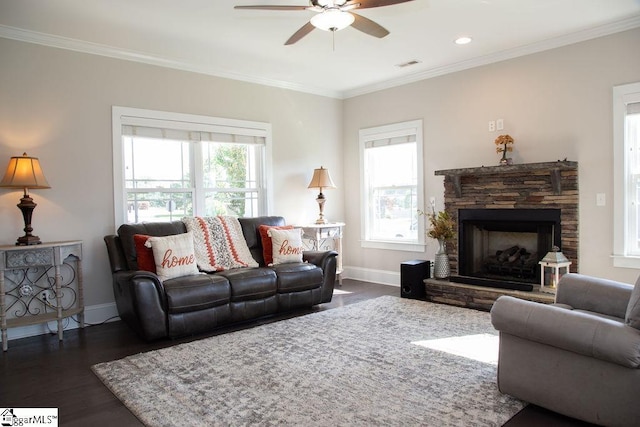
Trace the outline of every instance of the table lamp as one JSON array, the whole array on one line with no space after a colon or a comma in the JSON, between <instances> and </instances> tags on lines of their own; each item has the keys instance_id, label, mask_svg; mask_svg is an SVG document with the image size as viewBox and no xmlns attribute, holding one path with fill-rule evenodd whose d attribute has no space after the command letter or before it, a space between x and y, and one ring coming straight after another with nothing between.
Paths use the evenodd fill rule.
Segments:
<instances>
[{"instance_id":1,"label":"table lamp","mask_svg":"<svg viewBox=\"0 0 640 427\"><path fill-rule=\"evenodd\" d=\"M319 188L320 192L316 200L319 206L319 217L316 221L316 224L323 224L327 223L324 217L323 212L324 204L326 200L323 192L323 188L336 188L330 176L329 171L321 166L320 168L314 170L314 173L310 183L309 182L308 188Z\"/></svg>"},{"instance_id":2,"label":"table lamp","mask_svg":"<svg viewBox=\"0 0 640 427\"><path fill-rule=\"evenodd\" d=\"M30 157L25 153L20 157L11 157L10 161L5 174L3 178L0 182L0 187L7 188L23 188L24 194L17 206L22 212L25 226L25 235L17 239L16 245L35 245L41 243L40 237L32 235L31 219L33 211L37 205L29 195L28 189L46 189L51 188L48 183L42 171L38 158Z\"/></svg>"}]
</instances>

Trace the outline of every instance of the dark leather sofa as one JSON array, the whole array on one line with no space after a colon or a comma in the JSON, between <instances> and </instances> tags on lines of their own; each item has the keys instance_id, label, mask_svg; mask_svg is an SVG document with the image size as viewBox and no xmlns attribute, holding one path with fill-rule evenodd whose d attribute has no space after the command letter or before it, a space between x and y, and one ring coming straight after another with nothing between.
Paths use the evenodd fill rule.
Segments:
<instances>
[{"instance_id":1,"label":"dark leather sofa","mask_svg":"<svg viewBox=\"0 0 640 427\"><path fill-rule=\"evenodd\" d=\"M252 218L239 218L243 233L253 257L261 267L254 268L238 268L215 273L184 276L161 282L154 273L138 270L133 235L138 234L165 236L187 232L183 221L124 224L118 228L118 235L109 235L104 237L110 260L116 304L121 319L147 341L168 337L172 338L206 332L223 325L253 319L299 308L308 307L331 301L336 275L336 251L307 251L302 255L305 262L281 264L270 267L264 265L262 244L258 228L261 224L278 226L285 224L284 217L275 216Z\"/></svg>"}]
</instances>

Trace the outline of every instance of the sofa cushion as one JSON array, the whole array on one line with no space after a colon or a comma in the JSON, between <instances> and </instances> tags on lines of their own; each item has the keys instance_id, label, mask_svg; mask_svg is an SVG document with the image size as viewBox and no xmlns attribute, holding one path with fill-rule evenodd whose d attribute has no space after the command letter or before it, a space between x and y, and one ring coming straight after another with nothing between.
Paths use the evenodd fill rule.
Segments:
<instances>
[{"instance_id":1,"label":"sofa cushion","mask_svg":"<svg viewBox=\"0 0 640 427\"><path fill-rule=\"evenodd\" d=\"M137 265L139 270L147 271L151 272L156 273L156 269L153 254L153 250L144 245L151 236L147 235L135 234L133 237L135 246L136 256Z\"/></svg>"},{"instance_id":2,"label":"sofa cushion","mask_svg":"<svg viewBox=\"0 0 640 427\"><path fill-rule=\"evenodd\" d=\"M318 288L322 285L323 279L323 274L322 269L311 263L286 263L272 266L271 268L276 272L277 278L277 292L282 293L295 292L308 290Z\"/></svg>"},{"instance_id":3,"label":"sofa cushion","mask_svg":"<svg viewBox=\"0 0 640 427\"><path fill-rule=\"evenodd\" d=\"M141 234L153 236L163 236L174 235L187 232L186 227L182 221L173 221L171 222L156 222L132 224L124 224L119 227L117 233L120 238L123 252L127 261L129 270L138 270L137 257L133 236L136 234Z\"/></svg>"},{"instance_id":4,"label":"sofa cushion","mask_svg":"<svg viewBox=\"0 0 640 427\"><path fill-rule=\"evenodd\" d=\"M247 269L243 268L241 269L225 270L214 275L224 277L230 282L231 288L231 301L235 302L262 299L276 294L277 285L276 282L276 275L273 270L266 268L251 268Z\"/></svg>"},{"instance_id":5,"label":"sofa cushion","mask_svg":"<svg viewBox=\"0 0 640 427\"><path fill-rule=\"evenodd\" d=\"M161 237L150 237L144 245L152 248L156 269L156 273L161 281L177 277L191 275L199 273L196 262L193 244L193 238L191 233L183 233L183 234Z\"/></svg>"},{"instance_id":6,"label":"sofa cushion","mask_svg":"<svg viewBox=\"0 0 640 427\"><path fill-rule=\"evenodd\" d=\"M167 280L163 283L167 300L167 309L170 314L184 313L211 308L229 303L231 294L229 282L223 277L205 274L191 275L193 276L181 277Z\"/></svg>"},{"instance_id":7,"label":"sofa cushion","mask_svg":"<svg viewBox=\"0 0 640 427\"><path fill-rule=\"evenodd\" d=\"M291 225L279 226L261 225L257 228L260 234L261 242L263 250L263 257L265 265L269 265L273 263L273 251L272 240L267 231L272 228L282 230L291 229L295 228Z\"/></svg>"},{"instance_id":8,"label":"sofa cushion","mask_svg":"<svg viewBox=\"0 0 640 427\"><path fill-rule=\"evenodd\" d=\"M302 242L302 230L298 228L287 230L280 230L273 228L266 231L272 241L273 259L272 265L294 262L302 262L302 257L304 249Z\"/></svg>"},{"instance_id":9,"label":"sofa cushion","mask_svg":"<svg viewBox=\"0 0 640 427\"><path fill-rule=\"evenodd\" d=\"M242 228L243 234L253 258L262 266L266 265L263 258L263 248L261 242L261 237L259 231L259 225L281 226L285 225L285 221L284 217L278 216L262 216L260 217L250 217L238 218Z\"/></svg>"},{"instance_id":10,"label":"sofa cushion","mask_svg":"<svg viewBox=\"0 0 640 427\"><path fill-rule=\"evenodd\" d=\"M627 308L625 316L625 323L630 326L636 329L640 329L640 276L636 282L631 294L631 296Z\"/></svg>"}]
</instances>

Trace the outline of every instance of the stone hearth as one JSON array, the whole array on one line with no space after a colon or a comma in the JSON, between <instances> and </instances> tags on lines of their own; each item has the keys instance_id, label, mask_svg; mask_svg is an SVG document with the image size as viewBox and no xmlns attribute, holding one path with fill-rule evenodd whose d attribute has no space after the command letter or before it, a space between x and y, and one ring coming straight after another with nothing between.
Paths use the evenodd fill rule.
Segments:
<instances>
[{"instance_id":1,"label":"stone hearth","mask_svg":"<svg viewBox=\"0 0 640 427\"><path fill-rule=\"evenodd\" d=\"M426 295L427 301L487 311L489 311L497 298L503 295L508 295L531 301L549 304L553 303L555 299L555 294L539 292L539 286L534 286L534 291L521 291L455 283L447 280L426 279L425 282Z\"/></svg>"}]
</instances>

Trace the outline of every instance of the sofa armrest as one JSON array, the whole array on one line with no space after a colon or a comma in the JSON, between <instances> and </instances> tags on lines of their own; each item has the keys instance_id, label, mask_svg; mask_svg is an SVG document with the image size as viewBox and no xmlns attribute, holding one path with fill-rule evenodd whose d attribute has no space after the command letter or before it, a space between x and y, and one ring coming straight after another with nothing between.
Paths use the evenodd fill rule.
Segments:
<instances>
[{"instance_id":1,"label":"sofa armrest","mask_svg":"<svg viewBox=\"0 0 640 427\"><path fill-rule=\"evenodd\" d=\"M306 262L312 263L324 270L328 263L331 258L337 257L338 253L335 251L303 251L303 261Z\"/></svg>"},{"instance_id":2,"label":"sofa armrest","mask_svg":"<svg viewBox=\"0 0 640 427\"><path fill-rule=\"evenodd\" d=\"M491 320L494 328L503 333L509 334L523 339L536 342L631 368L638 368L640 364L640 331L630 327L621 322L563 308L524 300L508 296L500 296L491 309Z\"/></svg>"},{"instance_id":3,"label":"sofa armrest","mask_svg":"<svg viewBox=\"0 0 640 427\"><path fill-rule=\"evenodd\" d=\"M166 299L163 285L156 275L150 272L142 271L122 271L113 274L114 293L118 310L120 317L145 339L151 340L167 336L166 313Z\"/></svg>"},{"instance_id":4,"label":"sofa armrest","mask_svg":"<svg viewBox=\"0 0 640 427\"><path fill-rule=\"evenodd\" d=\"M337 259L338 253L335 251L303 251L303 261L314 264L323 270L323 281L321 295L321 303L331 302L336 279Z\"/></svg>"},{"instance_id":5,"label":"sofa armrest","mask_svg":"<svg viewBox=\"0 0 640 427\"><path fill-rule=\"evenodd\" d=\"M633 286L628 284L605 279L572 273L562 277L557 288L556 299L556 303L569 305L575 309L590 311L599 313L624 319L631 294Z\"/></svg>"},{"instance_id":6,"label":"sofa armrest","mask_svg":"<svg viewBox=\"0 0 640 427\"><path fill-rule=\"evenodd\" d=\"M120 239L117 235L106 235L104 239L106 246L110 263L111 271L113 273L121 271L128 270L128 266L122 250Z\"/></svg>"}]
</instances>

